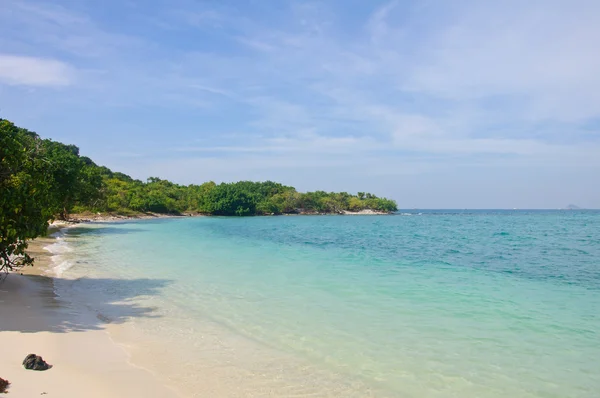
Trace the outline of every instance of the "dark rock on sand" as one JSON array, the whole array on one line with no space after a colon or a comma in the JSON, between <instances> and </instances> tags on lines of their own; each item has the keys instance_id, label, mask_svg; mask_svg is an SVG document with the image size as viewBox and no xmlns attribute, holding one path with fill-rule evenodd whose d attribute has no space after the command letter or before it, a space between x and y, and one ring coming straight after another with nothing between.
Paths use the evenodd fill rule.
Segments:
<instances>
[{"instance_id":1,"label":"dark rock on sand","mask_svg":"<svg viewBox=\"0 0 600 398\"><path fill-rule=\"evenodd\" d=\"M38 356L34 354L30 354L24 359L23 364L23 365L26 369L35 370L40 370L40 371L49 369L50 365L45 362L41 356Z\"/></svg>"},{"instance_id":2,"label":"dark rock on sand","mask_svg":"<svg viewBox=\"0 0 600 398\"><path fill-rule=\"evenodd\" d=\"M7 380L0 378L0 393L5 393L7 388L8 387L10 383Z\"/></svg>"}]
</instances>

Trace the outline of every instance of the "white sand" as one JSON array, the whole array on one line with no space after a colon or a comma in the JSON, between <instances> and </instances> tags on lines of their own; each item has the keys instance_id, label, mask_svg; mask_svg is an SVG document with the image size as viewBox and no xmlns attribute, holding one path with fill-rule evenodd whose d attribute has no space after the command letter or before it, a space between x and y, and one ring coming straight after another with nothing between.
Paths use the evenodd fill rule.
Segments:
<instances>
[{"instance_id":1,"label":"white sand","mask_svg":"<svg viewBox=\"0 0 600 398\"><path fill-rule=\"evenodd\" d=\"M11 274L0 286L0 376L11 383L6 397L33 397L42 395L62 398L103 397L178 397L179 395L161 383L159 379L149 372L130 364L128 356L123 348L113 342L100 322L84 313L73 313L74 309L54 296L52 278L40 276ZM25 370L21 362L30 352L41 356L54 367L46 371Z\"/></svg>"}]
</instances>

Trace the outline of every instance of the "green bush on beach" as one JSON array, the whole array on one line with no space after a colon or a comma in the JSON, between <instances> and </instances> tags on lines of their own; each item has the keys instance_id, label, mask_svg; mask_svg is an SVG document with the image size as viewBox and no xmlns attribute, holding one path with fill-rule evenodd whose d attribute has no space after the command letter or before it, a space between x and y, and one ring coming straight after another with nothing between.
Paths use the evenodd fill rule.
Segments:
<instances>
[{"instance_id":1,"label":"green bush on beach","mask_svg":"<svg viewBox=\"0 0 600 398\"><path fill-rule=\"evenodd\" d=\"M90 158L80 156L78 147L40 138L36 133L16 126L8 120L0 119L0 271L7 271L33 262L26 253L27 241L45 233L52 219L68 219L70 213L97 212L108 212L131 216L147 212L178 215L184 213L191 213L226 216L245 216L279 214L341 213L347 211L373 210L383 212L397 211L396 201L361 192L356 195L321 191L300 193L295 188L271 181L261 182L244 181L218 184L211 181L198 185L183 186L155 177L150 177L144 182L95 164Z\"/></svg>"}]
</instances>

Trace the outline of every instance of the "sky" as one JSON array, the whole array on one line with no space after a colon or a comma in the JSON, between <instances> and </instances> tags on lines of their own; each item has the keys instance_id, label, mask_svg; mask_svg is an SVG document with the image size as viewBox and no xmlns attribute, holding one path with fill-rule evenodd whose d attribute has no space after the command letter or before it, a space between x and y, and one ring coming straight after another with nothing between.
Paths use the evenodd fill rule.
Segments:
<instances>
[{"instance_id":1,"label":"sky","mask_svg":"<svg viewBox=\"0 0 600 398\"><path fill-rule=\"evenodd\" d=\"M366 191L397 200L400 208L562 208L569 204L600 209L600 2L596 0L471 1L467 0L376 1L200 0L0 0L0 116L45 137L79 146L82 154L110 168L143 180L155 175L181 184L246 180L274 180L301 190Z\"/></svg>"}]
</instances>

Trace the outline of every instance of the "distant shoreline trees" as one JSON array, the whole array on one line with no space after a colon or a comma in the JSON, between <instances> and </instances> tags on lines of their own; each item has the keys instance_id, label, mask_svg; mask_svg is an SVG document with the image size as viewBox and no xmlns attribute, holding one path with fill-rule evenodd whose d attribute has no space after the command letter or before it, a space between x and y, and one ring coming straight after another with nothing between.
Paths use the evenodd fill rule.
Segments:
<instances>
[{"instance_id":1,"label":"distant shoreline trees","mask_svg":"<svg viewBox=\"0 0 600 398\"><path fill-rule=\"evenodd\" d=\"M301 193L292 187L269 181L263 182L244 181L218 184L211 181L198 185L183 186L152 176L145 182L95 164L91 159L79 155L79 149L75 146L40 138L37 134L16 126L8 120L0 119L0 271L8 271L33 262L26 253L27 241L45 233L52 219L68 219L70 213L93 212L109 212L127 215L149 212L167 214L195 213L224 216L242 216L292 214L332 214L350 211L372 210L382 212L393 212L398 209L395 201L362 192L355 195L344 192L338 193L320 191Z\"/></svg>"},{"instance_id":2,"label":"distant shoreline trees","mask_svg":"<svg viewBox=\"0 0 600 398\"><path fill-rule=\"evenodd\" d=\"M75 213L87 210L125 214L132 212L150 212L168 214L194 213L223 216L241 216L320 213L329 214L341 213L348 211L372 210L382 212L392 212L398 210L395 201L369 194L362 199L344 192L338 193L321 191L302 193L297 192L295 188L271 181L261 182L242 181L233 183L220 183L208 182L201 185L183 186L153 177L143 182L118 173L105 172L104 176L104 197L92 208L88 206L74 206Z\"/></svg>"}]
</instances>

